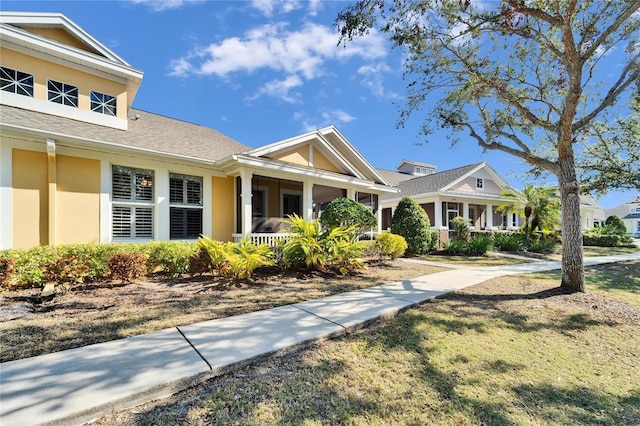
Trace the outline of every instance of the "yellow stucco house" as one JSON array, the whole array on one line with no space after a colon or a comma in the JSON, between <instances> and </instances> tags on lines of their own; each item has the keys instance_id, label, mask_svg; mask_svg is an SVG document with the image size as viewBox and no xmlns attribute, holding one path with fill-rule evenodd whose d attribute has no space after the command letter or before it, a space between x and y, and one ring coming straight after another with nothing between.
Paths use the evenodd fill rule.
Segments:
<instances>
[{"instance_id":1,"label":"yellow stucco house","mask_svg":"<svg viewBox=\"0 0 640 426\"><path fill-rule=\"evenodd\" d=\"M383 195L398 192L335 127L329 127L256 148L247 147L213 129L131 108L144 75L63 15L55 13L0 12L0 249L72 243L134 242L156 240L189 240L204 234L220 240L232 240L250 234L265 241L277 237L281 227L280 219L293 212L309 219L316 218L329 201L344 196L360 201L373 210L382 224L380 201Z\"/></svg>"}]
</instances>

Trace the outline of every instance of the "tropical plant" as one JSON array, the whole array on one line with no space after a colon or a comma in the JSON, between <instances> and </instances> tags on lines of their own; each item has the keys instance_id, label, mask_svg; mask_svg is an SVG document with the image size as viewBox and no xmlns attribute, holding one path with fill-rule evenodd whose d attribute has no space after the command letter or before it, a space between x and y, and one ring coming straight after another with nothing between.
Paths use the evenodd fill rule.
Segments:
<instances>
[{"instance_id":1,"label":"tropical plant","mask_svg":"<svg viewBox=\"0 0 640 426\"><path fill-rule=\"evenodd\" d=\"M492 237L492 244L494 248L500 251L512 252L523 251L525 247L524 241L521 235L513 232L495 232Z\"/></svg>"},{"instance_id":2,"label":"tropical plant","mask_svg":"<svg viewBox=\"0 0 640 426\"><path fill-rule=\"evenodd\" d=\"M584 145L591 140L593 125L628 115L630 111L627 95L635 92L640 78L639 19L640 2L624 0L553 0L541 1L507 0L498 2L399 0L359 0L343 9L335 20L344 43L375 30L387 35L392 44L403 49L405 61L403 75L411 80L407 85L406 107L402 108L399 124L403 125L412 113L424 113L425 122L420 128L427 137L436 129L448 128L451 143L473 140L483 149L500 151L526 161L535 171L554 174L557 179L562 206L562 271L561 286L576 291L585 291L579 194L581 189L577 174L576 158L580 159ZM615 60L612 52L620 53Z\"/></svg>"},{"instance_id":3,"label":"tropical plant","mask_svg":"<svg viewBox=\"0 0 640 426\"><path fill-rule=\"evenodd\" d=\"M274 262L271 257L273 253L269 246L264 244L258 245L252 243L249 236L245 236L239 243L231 245L230 250L226 251L224 255L228 265L227 272L236 280L245 279L249 279L257 268L263 266L271 266Z\"/></svg>"},{"instance_id":4,"label":"tropical plant","mask_svg":"<svg viewBox=\"0 0 640 426\"><path fill-rule=\"evenodd\" d=\"M362 204L354 200L347 198L337 198L330 202L319 218L320 223L323 228L330 229L338 227L347 227L354 226L358 235L366 231L377 226L377 221L371 210L366 207Z\"/></svg>"},{"instance_id":5,"label":"tropical plant","mask_svg":"<svg viewBox=\"0 0 640 426\"><path fill-rule=\"evenodd\" d=\"M400 235L405 238L407 245L406 255L418 255L425 254L434 249L437 244L430 230L430 221L428 216L422 207L414 200L408 197L403 197L396 208L392 216L391 231L394 234Z\"/></svg>"},{"instance_id":6,"label":"tropical plant","mask_svg":"<svg viewBox=\"0 0 640 426\"><path fill-rule=\"evenodd\" d=\"M318 221L308 221L300 217L296 213L285 218L282 222L289 226L288 231L292 236L284 242L282 249L284 262L286 267L295 267L299 268L303 265L308 269L316 269L325 272L327 259L321 241L321 233Z\"/></svg>"},{"instance_id":7,"label":"tropical plant","mask_svg":"<svg viewBox=\"0 0 640 426\"><path fill-rule=\"evenodd\" d=\"M553 187L538 187L531 185L525 185L522 191L516 189L512 187L505 188L502 192L501 196L510 198L510 200L504 202L497 207L496 211L506 215L517 214L525 219L522 227L525 233L529 234L537 230L544 231L554 231L560 224L560 215L561 211L560 200L557 195L557 189Z\"/></svg>"},{"instance_id":8,"label":"tropical plant","mask_svg":"<svg viewBox=\"0 0 640 426\"><path fill-rule=\"evenodd\" d=\"M225 274L225 270L227 266L227 254L233 245L233 242L223 242L211 239L210 237L202 235L198 240L198 245L208 253L213 269L221 276Z\"/></svg>"}]
</instances>

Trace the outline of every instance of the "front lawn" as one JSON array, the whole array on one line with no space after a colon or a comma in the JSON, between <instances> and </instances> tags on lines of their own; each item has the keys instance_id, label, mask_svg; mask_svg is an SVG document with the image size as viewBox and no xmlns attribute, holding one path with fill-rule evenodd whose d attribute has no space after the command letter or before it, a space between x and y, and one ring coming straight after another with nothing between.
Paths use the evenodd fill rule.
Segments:
<instances>
[{"instance_id":1,"label":"front lawn","mask_svg":"<svg viewBox=\"0 0 640 426\"><path fill-rule=\"evenodd\" d=\"M124 286L107 282L73 286L73 290L50 301L41 301L40 296L41 289L3 290L0 296L0 361L4 362L147 333L163 329L305 301L441 271L445 269L432 266L395 261L371 262L368 268L353 276L338 276L333 274L282 272L274 268L264 270L250 282L235 283L208 275L175 279L146 279Z\"/></svg>"},{"instance_id":2,"label":"front lawn","mask_svg":"<svg viewBox=\"0 0 640 426\"><path fill-rule=\"evenodd\" d=\"M640 281L640 260L587 268L587 293L568 294L558 290L559 272L502 277L426 302L396 317L355 333L294 354L272 358L230 375L218 378L169 398L103 417L98 423L119 425L184 424L221 424L387 425L392 424L485 425L623 425L640 424L640 332Z\"/></svg>"}]
</instances>

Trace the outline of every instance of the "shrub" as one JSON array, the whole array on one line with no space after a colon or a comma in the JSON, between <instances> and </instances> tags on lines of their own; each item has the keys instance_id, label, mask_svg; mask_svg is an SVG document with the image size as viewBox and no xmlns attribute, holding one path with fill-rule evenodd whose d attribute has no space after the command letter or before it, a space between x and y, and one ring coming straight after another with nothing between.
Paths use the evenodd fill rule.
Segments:
<instances>
[{"instance_id":1,"label":"shrub","mask_svg":"<svg viewBox=\"0 0 640 426\"><path fill-rule=\"evenodd\" d=\"M389 257L393 259L403 255L407 248L407 243L403 236L384 231L378 235L375 241L375 247L380 255L384 257Z\"/></svg>"},{"instance_id":2,"label":"shrub","mask_svg":"<svg viewBox=\"0 0 640 426\"><path fill-rule=\"evenodd\" d=\"M452 231L451 233L453 241L461 241L465 242L469 241L470 233L469 228L471 224L471 221L460 216L457 216L451 220Z\"/></svg>"},{"instance_id":3,"label":"shrub","mask_svg":"<svg viewBox=\"0 0 640 426\"><path fill-rule=\"evenodd\" d=\"M605 221L605 233L610 234L622 235L626 235L627 231L626 226L623 220L619 217L615 215L610 215Z\"/></svg>"},{"instance_id":4,"label":"shrub","mask_svg":"<svg viewBox=\"0 0 640 426\"><path fill-rule=\"evenodd\" d=\"M175 241L173 242L153 242L144 244L143 248L148 257L147 264L147 270L150 272L157 272L164 275L175 276L183 274L188 272L190 263L191 257L198 252L199 247L196 243Z\"/></svg>"},{"instance_id":5,"label":"shrub","mask_svg":"<svg viewBox=\"0 0 640 426\"><path fill-rule=\"evenodd\" d=\"M15 273L16 268L15 267L15 261L8 257L0 257L0 287L5 286L11 285L13 277Z\"/></svg>"},{"instance_id":6,"label":"shrub","mask_svg":"<svg viewBox=\"0 0 640 426\"><path fill-rule=\"evenodd\" d=\"M493 247L500 251L506 251L511 252L522 251L525 249L525 245L523 239L520 234L518 234L511 232L498 232L493 235L492 239L493 241Z\"/></svg>"},{"instance_id":7,"label":"shrub","mask_svg":"<svg viewBox=\"0 0 640 426\"><path fill-rule=\"evenodd\" d=\"M57 247L57 255L60 257L75 257L82 261L88 268L85 274L84 281L91 281L108 279L110 275L108 261L110 257L119 252L132 252L137 250L136 245L131 245L112 243L110 244L76 244L62 245Z\"/></svg>"},{"instance_id":8,"label":"shrub","mask_svg":"<svg viewBox=\"0 0 640 426\"><path fill-rule=\"evenodd\" d=\"M473 256L481 256L486 254L492 246L492 240L490 236L484 235L476 235L469 240L466 244L466 253Z\"/></svg>"},{"instance_id":9,"label":"shrub","mask_svg":"<svg viewBox=\"0 0 640 426\"><path fill-rule=\"evenodd\" d=\"M147 271L146 264L148 259L145 255L138 253L116 253L109 259L108 263L111 273L111 279L120 280L122 284L131 282L134 280L145 276Z\"/></svg>"},{"instance_id":10,"label":"shrub","mask_svg":"<svg viewBox=\"0 0 640 426\"><path fill-rule=\"evenodd\" d=\"M406 255L416 255L425 254L435 249L438 242L438 238L434 238L435 233L430 232L430 221L426 213L415 200L408 197L403 197L396 208L392 218L391 231L394 234L400 235L405 238L407 244Z\"/></svg>"},{"instance_id":11,"label":"shrub","mask_svg":"<svg viewBox=\"0 0 640 426\"><path fill-rule=\"evenodd\" d=\"M354 226L358 235L368 230L377 226L377 221L371 210L354 200L346 198L338 198L329 203L319 219L321 226L326 229L331 229L339 227L349 227Z\"/></svg>"},{"instance_id":12,"label":"shrub","mask_svg":"<svg viewBox=\"0 0 640 426\"><path fill-rule=\"evenodd\" d=\"M211 272L212 268L212 263L211 258L208 253L204 248L200 247L197 253L193 254L190 258L189 261L188 273L192 275L200 275Z\"/></svg>"},{"instance_id":13,"label":"shrub","mask_svg":"<svg viewBox=\"0 0 640 426\"><path fill-rule=\"evenodd\" d=\"M53 262L47 264L44 269L49 282L54 282L58 284L65 285L65 289L69 290L69 285L74 284L82 283L87 275L89 268L85 262L74 256L67 257L62 257Z\"/></svg>"},{"instance_id":14,"label":"shrub","mask_svg":"<svg viewBox=\"0 0 640 426\"><path fill-rule=\"evenodd\" d=\"M558 243L555 238L548 236L542 236L539 238L529 242L526 250L537 253L550 253L554 251Z\"/></svg>"},{"instance_id":15,"label":"shrub","mask_svg":"<svg viewBox=\"0 0 640 426\"><path fill-rule=\"evenodd\" d=\"M626 247L633 247L635 246L631 237L627 235L611 234L602 234L595 232L588 231L583 234L583 245L588 246L615 247L623 246Z\"/></svg>"},{"instance_id":16,"label":"shrub","mask_svg":"<svg viewBox=\"0 0 640 426\"><path fill-rule=\"evenodd\" d=\"M454 240L449 243L444 245L443 250L444 252L448 254L455 255L463 254L467 251L467 246L466 242L459 240Z\"/></svg>"}]
</instances>

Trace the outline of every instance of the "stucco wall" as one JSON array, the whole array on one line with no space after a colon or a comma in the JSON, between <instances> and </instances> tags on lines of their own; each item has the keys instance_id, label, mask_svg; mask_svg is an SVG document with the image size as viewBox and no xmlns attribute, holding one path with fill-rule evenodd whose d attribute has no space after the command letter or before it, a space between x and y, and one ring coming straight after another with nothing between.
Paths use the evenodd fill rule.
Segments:
<instances>
[{"instance_id":1,"label":"stucco wall","mask_svg":"<svg viewBox=\"0 0 640 426\"><path fill-rule=\"evenodd\" d=\"M222 241L232 241L232 235L234 227L235 184L235 177L212 177L212 239Z\"/></svg>"},{"instance_id":2,"label":"stucco wall","mask_svg":"<svg viewBox=\"0 0 640 426\"><path fill-rule=\"evenodd\" d=\"M98 243L100 232L100 161L69 156L59 155L56 158L57 183L56 202L56 244L85 243Z\"/></svg>"},{"instance_id":3,"label":"stucco wall","mask_svg":"<svg viewBox=\"0 0 640 426\"><path fill-rule=\"evenodd\" d=\"M13 240L12 247L17 248L26 248L38 245L48 244L48 190L47 153L29 151L17 149L12 150L12 172L13 192L12 196L13 208Z\"/></svg>"}]
</instances>

